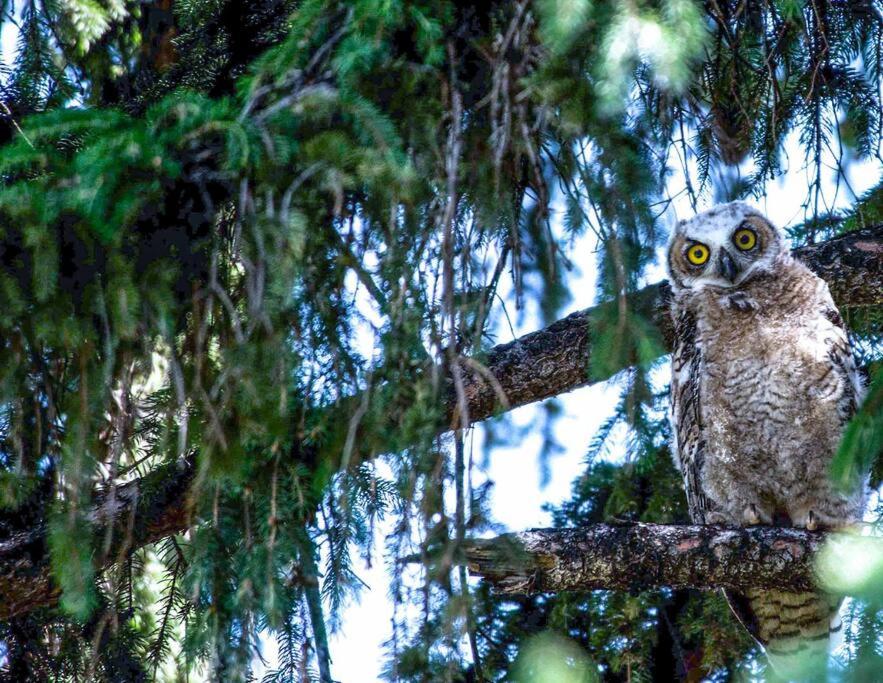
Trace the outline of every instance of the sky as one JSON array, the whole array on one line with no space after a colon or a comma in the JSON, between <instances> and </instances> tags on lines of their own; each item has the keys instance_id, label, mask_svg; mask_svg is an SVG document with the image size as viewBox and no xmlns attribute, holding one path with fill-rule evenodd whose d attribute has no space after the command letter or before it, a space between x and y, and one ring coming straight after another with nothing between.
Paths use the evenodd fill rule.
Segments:
<instances>
[{"instance_id":1,"label":"sky","mask_svg":"<svg viewBox=\"0 0 883 683\"><path fill-rule=\"evenodd\" d=\"M570 498L570 485L584 470L587 447L599 425L609 416L618 399L619 387L612 381L575 390L559 397L563 413L553 426L556 440L565 448L550 461L548 482L542 486L538 458L543 436L531 433L517 445L492 448L486 468L483 463L483 428L476 426L467 442L476 463L473 486L492 481L491 506L496 522L511 531L550 525L550 516L542 507L561 503ZM383 555L382 524L370 567L357 558L354 569L366 586L358 600L345 609L341 617L342 628L330 638L333 677L342 683L372 683L379 680L383 644L391 634L392 603L388 596L389 582ZM779 180L770 183L765 198L747 201L765 213L777 226L784 227L803 220L809 180L798 141L792 135L785 147L789 167ZM572 298L561 312L561 317L596 303L596 273L593 236L587 235L577 239L569 256L575 266L567 278ZM670 161L674 171L666 188L674 199L660 223L668 229L675 221L694 215L684 189L684 176L674 158ZM849 166L847 175L852 191L859 195L878 180L881 169L877 160ZM854 202L847 187L834 188L831 171L822 186L830 208L844 208ZM503 343L540 327L538 316L528 314L512 333L508 326L498 329L497 343ZM17 30L6 20L0 33L0 52L6 65L12 63ZM531 425L540 406L532 404L510 412L514 426ZM665 279L661 258L647 270L647 283ZM274 640L264 639L263 655L271 669L276 658ZM563 234L560 208L552 213L553 233ZM617 459L624 455L621 439L606 457ZM696 207L701 211L714 205L708 197ZM751 171L750 163L742 167L743 174Z\"/></svg>"}]
</instances>

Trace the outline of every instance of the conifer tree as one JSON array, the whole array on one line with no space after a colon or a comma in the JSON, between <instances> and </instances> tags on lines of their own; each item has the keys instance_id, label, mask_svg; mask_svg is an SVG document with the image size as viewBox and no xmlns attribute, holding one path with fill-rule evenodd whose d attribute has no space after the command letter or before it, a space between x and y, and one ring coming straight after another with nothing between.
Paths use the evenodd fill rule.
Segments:
<instances>
[{"instance_id":1,"label":"conifer tree","mask_svg":"<svg viewBox=\"0 0 883 683\"><path fill-rule=\"evenodd\" d=\"M847 431L832 475L847 478L869 469L879 484L882 446L883 192L878 185L839 214L825 207L823 182L831 158L838 184L851 160L880 158L883 5L877 2L641 0L631 3L548 0L472 3L455 0L155 0L29 0L0 5L17 43L2 74L0 103L0 679L9 681L252 680L262 636L277 640L280 659L264 681L333 681L327 640L347 600L360 592L356 558L387 553L396 618L384 668L392 681L534 680L532 652L558 652L588 680L729 680L757 666L756 653L713 592L661 589L508 597L466 578L463 542L493 528L486 489L470 485L464 440L481 422L520 405L620 373L621 401L589 450L596 456L618 423L628 430L629 457L618 465L594 456L553 518L559 527L614 520L684 523L685 504L666 448L665 396L649 377L668 352L656 287L642 288L663 236L666 178L681 164L690 201L758 196L783 172L785 138L799 136L809 176L805 222L791 230L794 246L814 249L855 337L871 382L868 400ZM850 605L848 671L858 680L881 671L879 595L870 584ZM556 322L566 299L571 238L590 232L598 239L599 305L586 314ZM542 332L512 347L493 336L510 310L537 310ZM553 204L563 207L563 233L553 227ZM549 356L548 370L531 364L531 353ZM395 531L377 548L380 523ZM843 256L860 241L865 255Z\"/></svg>"}]
</instances>

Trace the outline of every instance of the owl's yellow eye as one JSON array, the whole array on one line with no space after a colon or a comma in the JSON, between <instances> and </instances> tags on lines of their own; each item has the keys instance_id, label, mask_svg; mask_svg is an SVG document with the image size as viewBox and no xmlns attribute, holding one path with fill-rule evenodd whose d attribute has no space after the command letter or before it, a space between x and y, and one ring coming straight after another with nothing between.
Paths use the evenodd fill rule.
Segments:
<instances>
[{"instance_id":1,"label":"owl's yellow eye","mask_svg":"<svg viewBox=\"0 0 883 683\"><path fill-rule=\"evenodd\" d=\"M707 262L710 253L708 247L699 243L695 243L687 249L686 255L689 262L694 265L702 265Z\"/></svg>"},{"instance_id":2,"label":"owl's yellow eye","mask_svg":"<svg viewBox=\"0 0 883 683\"><path fill-rule=\"evenodd\" d=\"M733 238L733 242L740 250L747 251L753 248L757 242L757 236L755 232L748 228L741 228L734 233Z\"/></svg>"}]
</instances>

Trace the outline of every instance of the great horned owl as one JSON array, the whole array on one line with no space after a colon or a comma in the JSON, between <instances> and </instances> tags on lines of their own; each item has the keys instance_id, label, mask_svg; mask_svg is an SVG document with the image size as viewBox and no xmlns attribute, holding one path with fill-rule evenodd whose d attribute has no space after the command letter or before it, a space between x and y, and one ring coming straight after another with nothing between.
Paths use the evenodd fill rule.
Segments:
<instances>
[{"instance_id":1,"label":"great horned owl","mask_svg":"<svg viewBox=\"0 0 883 683\"><path fill-rule=\"evenodd\" d=\"M832 488L828 469L846 423L856 410L864 387L855 366L845 328L825 282L791 256L782 235L757 211L741 201L719 206L677 225L669 246L668 267L673 294L672 311L676 333L672 359L671 412L677 465L683 475L690 514L695 523L736 525L775 524L813 529L841 527L860 520L865 506L864 485L846 494ZM789 671L801 660L816 668L824 665L830 633L840 627L835 624L838 601L822 594L754 590L726 596L738 618L766 650L775 669L791 677Z\"/></svg>"}]
</instances>

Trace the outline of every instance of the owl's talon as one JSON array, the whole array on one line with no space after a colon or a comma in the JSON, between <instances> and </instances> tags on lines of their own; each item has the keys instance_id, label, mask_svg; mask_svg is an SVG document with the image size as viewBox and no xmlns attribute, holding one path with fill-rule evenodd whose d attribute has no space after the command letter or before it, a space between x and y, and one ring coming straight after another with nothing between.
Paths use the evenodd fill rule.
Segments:
<instances>
[{"instance_id":1,"label":"owl's talon","mask_svg":"<svg viewBox=\"0 0 883 683\"><path fill-rule=\"evenodd\" d=\"M719 512L713 511L707 511L705 517L704 524L709 525L727 525L729 521L726 516Z\"/></svg>"},{"instance_id":2,"label":"owl's talon","mask_svg":"<svg viewBox=\"0 0 883 683\"><path fill-rule=\"evenodd\" d=\"M760 515L755 504L752 503L745 509L744 514L745 524L749 526L758 525L761 523Z\"/></svg>"}]
</instances>

